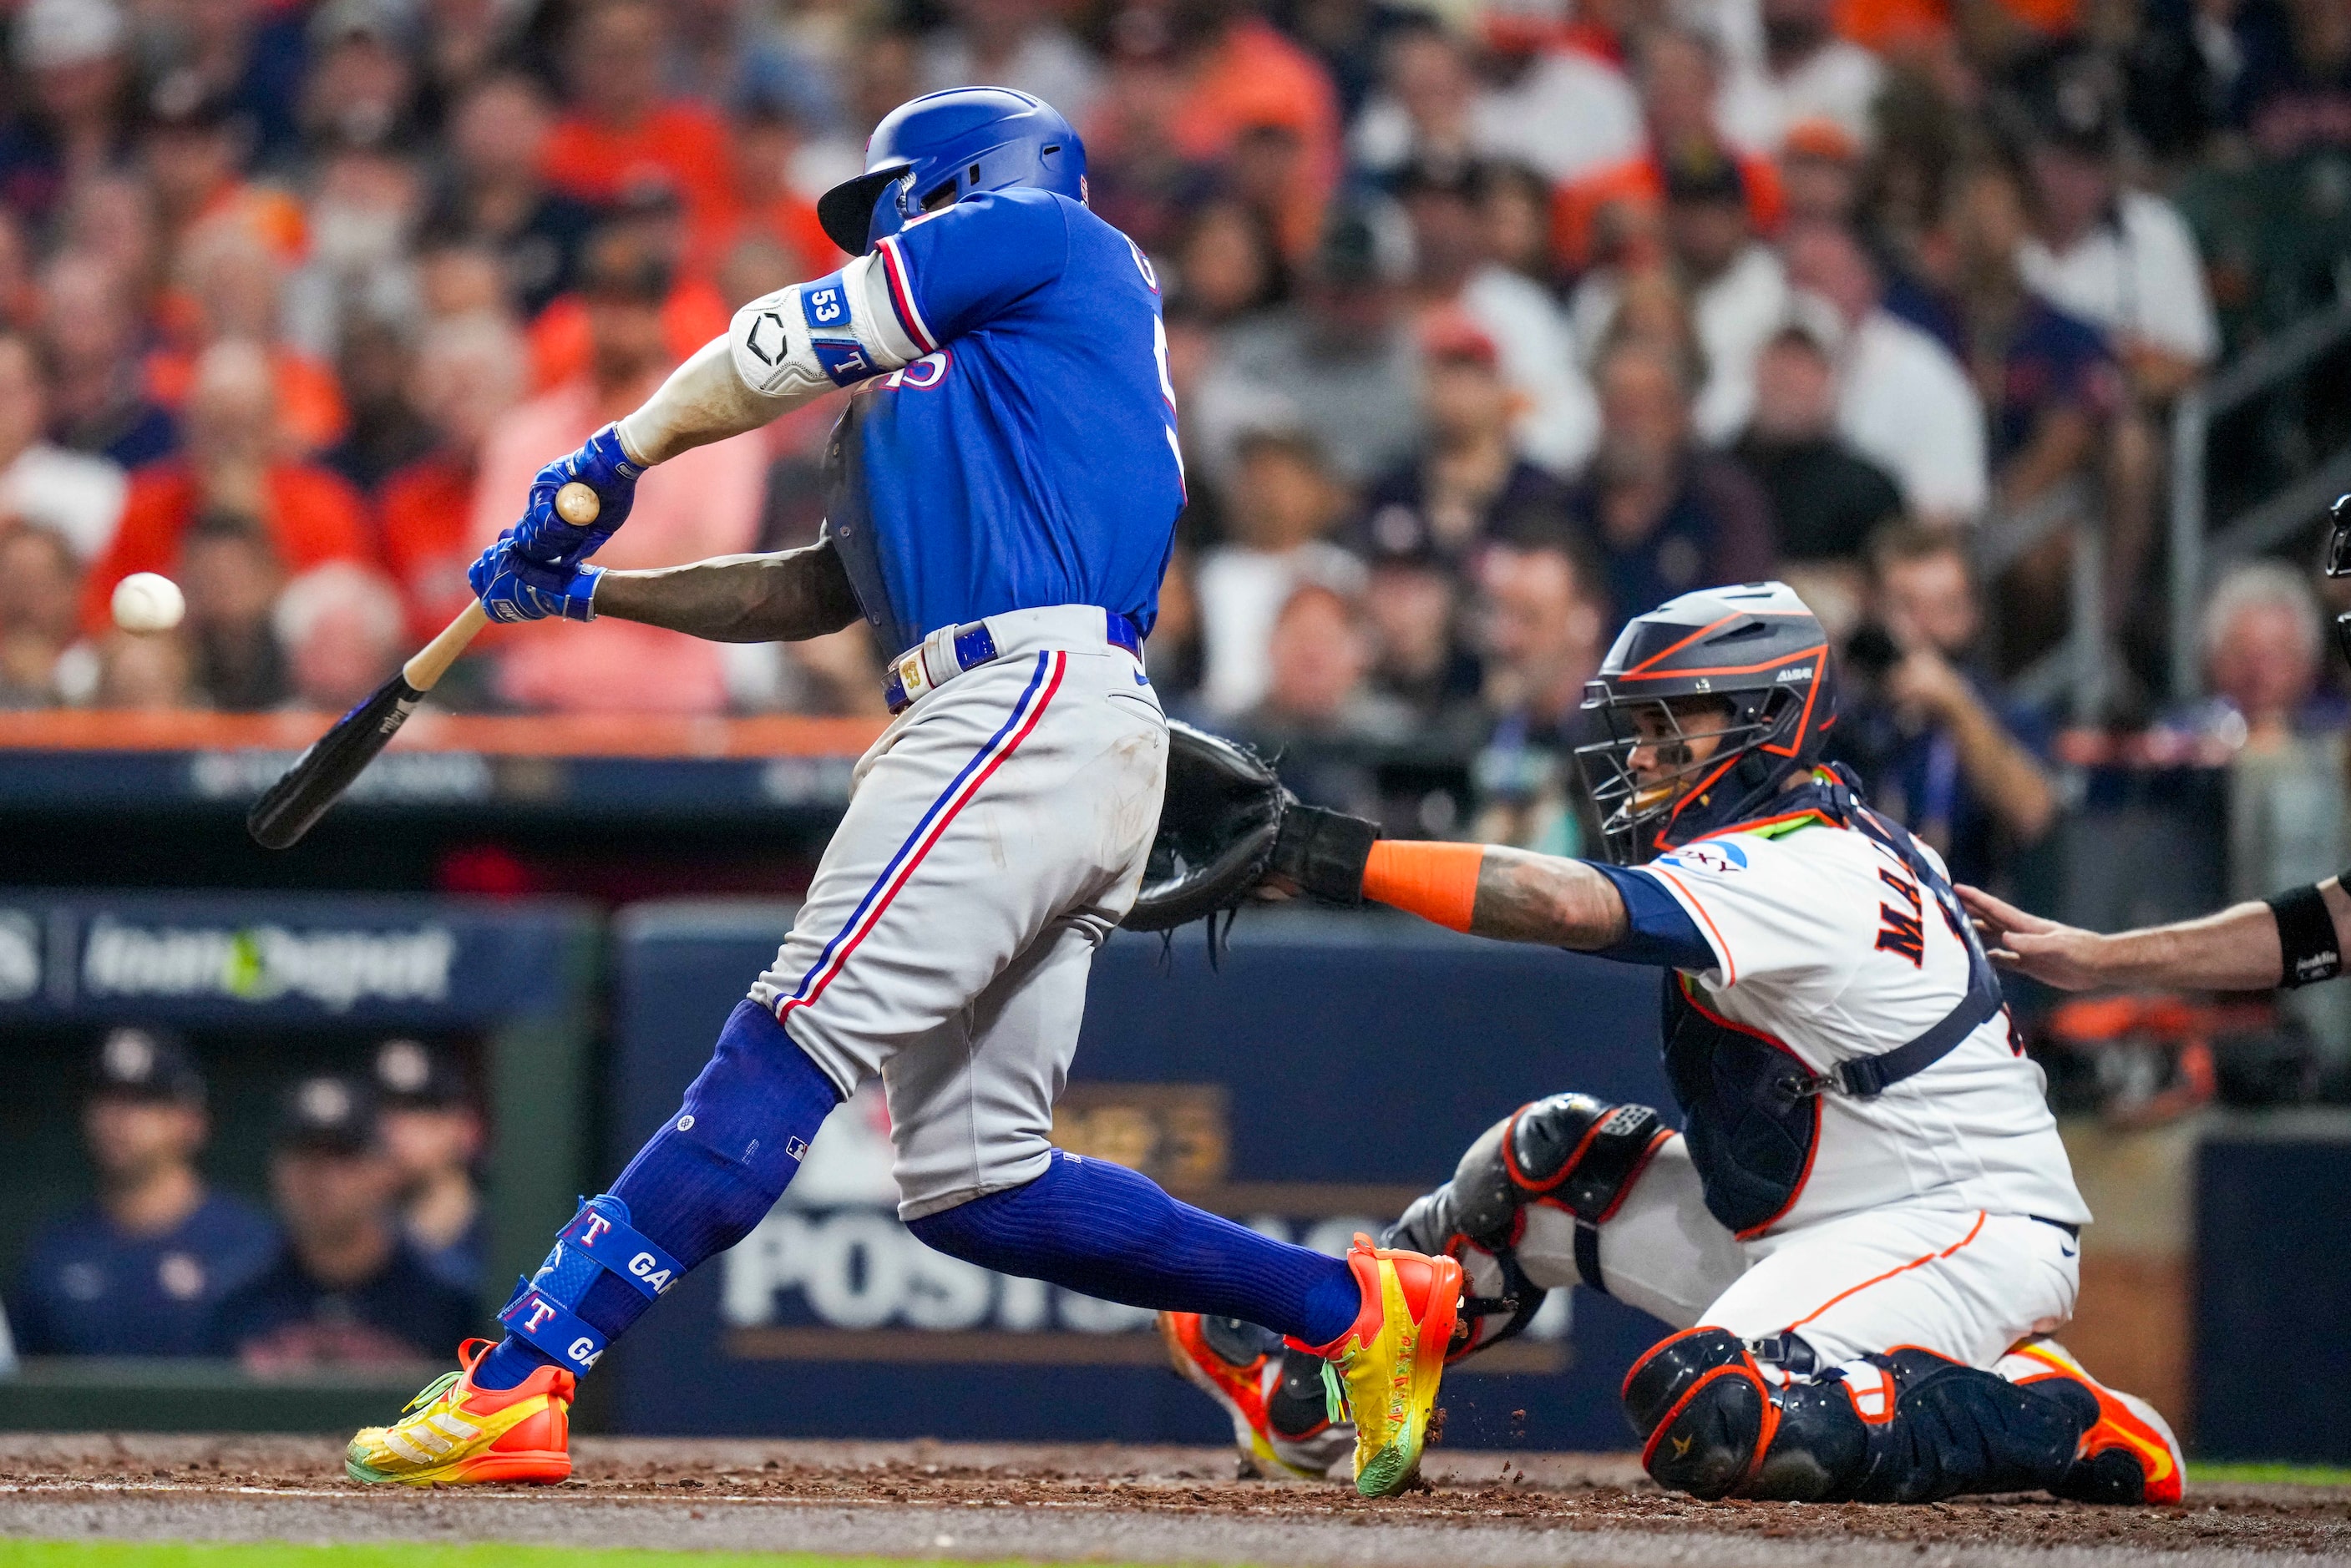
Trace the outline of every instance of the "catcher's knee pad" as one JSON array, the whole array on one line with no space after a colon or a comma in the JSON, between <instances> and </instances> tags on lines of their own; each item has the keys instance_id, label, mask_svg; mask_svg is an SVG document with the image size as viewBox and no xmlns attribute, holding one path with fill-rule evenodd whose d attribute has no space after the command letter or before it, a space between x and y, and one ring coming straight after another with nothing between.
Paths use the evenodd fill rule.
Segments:
<instances>
[{"instance_id":1,"label":"catcher's knee pad","mask_svg":"<svg viewBox=\"0 0 2351 1568\"><path fill-rule=\"evenodd\" d=\"M1614 1213L1669 1130L1651 1106L1604 1102L1588 1095L1565 1093L1531 1103L1487 1129L1463 1155L1450 1181L1414 1202L1384 1237L1382 1244L1461 1257L1473 1249L1493 1256L1504 1285L1499 1294L1471 1298L1460 1314L1452 1359L1508 1338L1531 1322L1547 1292L1529 1280L1513 1255L1528 1203L1550 1203L1573 1215L1576 1222L1575 1262L1582 1282L1606 1293L1599 1265L1598 1225Z\"/></svg>"},{"instance_id":2,"label":"catcher's knee pad","mask_svg":"<svg viewBox=\"0 0 2351 1568\"><path fill-rule=\"evenodd\" d=\"M1762 1374L1743 1343L1725 1329L1701 1326L1677 1334L1654 1346L1633 1365L1623 1387L1623 1402L1635 1434L1644 1440L1643 1466L1661 1486L1708 1500L1728 1496L1748 1480L1759 1452L1768 1446L1779 1416Z\"/></svg>"},{"instance_id":3,"label":"catcher's knee pad","mask_svg":"<svg viewBox=\"0 0 2351 1568\"><path fill-rule=\"evenodd\" d=\"M1498 1253L1516 1243L1522 1227L1522 1210L1531 1203L1549 1203L1572 1214L1578 1223L1577 1264L1585 1282L1600 1290L1595 1228L1613 1214L1657 1148L1671 1134L1656 1110L1643 1105L1612 1104L1583 1094L1567 1093L1530 1103L1486 1130L1461 1157L1451 1181L1413 1204L1393 1232L1404 1245L1432 1253L1445 1251L1462 1241Z\"/></svg>"}]
</instances>

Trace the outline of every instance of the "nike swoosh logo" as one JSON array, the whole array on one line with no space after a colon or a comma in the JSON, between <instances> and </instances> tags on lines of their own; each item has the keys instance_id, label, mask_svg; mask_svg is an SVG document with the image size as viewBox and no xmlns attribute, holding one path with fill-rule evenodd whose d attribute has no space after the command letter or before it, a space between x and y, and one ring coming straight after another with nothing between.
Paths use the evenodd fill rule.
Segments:
<instances>
[{"instance_id":1,"label":"nike swoosh logo","mask_svg":"<svg viewBox=\"0 0 2351 1568\"><path fill-rule=\"evenodd\" d=\"M1134 683L1138 686L1148 686L1149 682L1147 677L1140 671L1134 675Z\"/></svg>"},{"instance_id":2,"label":"nike swoosh logo","mask_svg":"<svg viewBox=\"0 0 2351 1568\"><path fill-rule=\"evenodd\" d=\"M2076 1256L2076 1250L2061 1245L2061 1254L2068 1259Z\"/></svg>"}]
</instances>

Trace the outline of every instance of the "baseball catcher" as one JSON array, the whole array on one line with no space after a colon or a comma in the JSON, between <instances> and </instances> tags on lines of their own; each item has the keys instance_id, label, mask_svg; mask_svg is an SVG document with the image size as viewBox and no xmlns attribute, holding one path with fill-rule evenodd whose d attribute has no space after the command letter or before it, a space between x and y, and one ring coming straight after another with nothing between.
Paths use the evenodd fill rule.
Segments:
<instances>
[{"instance_id":1,"label":"baseball catcher","mask_svg":"<svg viewBox=\"0 0 2351 1568\"><path fill-rule=\"evenodd\" d=\"M865 618L895 656L885 686L895 720L856 767L852 797L778 957L726 1023L712 1060L608 1192L587 1200L499 1314L499 1342L473 1341L398 1421L353 1438L346 1468L364 1482L555 1481L569 1475L568 1412L578 1377L682 1275L745 1236L776 1203L831 1109L876 1075L886 1089L902 1217L923 1242L963 1260L1134 1305L1241 1316L1310 1347L1357 1430L1356 1485L1370 1496L1401 1490L1416 1474L1458 1299L1459 1263L1357 1244L1345 1259L1280 1243L1179 1202L1134 1172L1050 1147L1051 1111L1076 1044L1092 954L1134 901L1160 815L1168 729L1141 659L1184 491L1156 278L1142 251L1088 209L1085 149L1061 115L1025 93L977 87L920 97L887 115L868 142L866 171L826 194L819 216L852 261L831 275L751 302L643 407L541 472L524 516L473 568L473 587L494 619L623 618L724 641L804 639ZM747 432L820 394L858 388L831 438L825 535L811 548L646 572L606 571L587 559L625 517L639 473L686 448ZM595 492L592 526L566 522L557 498L571 483Z\"/></svg>"},{"instance_id":2,"label":"baseball catcher","mask_svg":"<svg viewBox=\"0 0 2351 1568\"><path fill-rule=\"evenodd\" d=\"M1289 873L1302 890L1344 905L1373 898L1460 930L1664 967L1664 1066L1682 1116L1679 1132L1654 1109L1562 1093L1518 1109L1472 1144L1449 1181L1411 1205L1389 1239L1463 1261L1471 1291L1451 1353L1468 1355L1523 1325L1545 1290L1580 1282L1640 1307L1677 1329L1635 1363L1622 1394L1648 1471L1662 1485L1705 1498L1908 1501L2032 1489L2106 1502L2177 1501L2181 1454L2163 1419L2143 1401L2102 1386L2051 1337L2073 1314L2083 1206L2034 1065L2020 1053L1996 979L1934 851L1866 806L1849 774L1816 760L1837 704L1823 629L1784 585L1760 584L1687 594L1627 625L1588 688L1585 705L1608 736L1578 751L1604 827L1608 860L1595 863L1465 844L1382 842ZM1213 1316L1165 1314L1161 1322L1177 1368L1226 1407L1243 1449L1264 1470L1316 1473L1345 1438L1305 1399L1306 1380L1261 1328Z\"/></svg>"}]
</instances>

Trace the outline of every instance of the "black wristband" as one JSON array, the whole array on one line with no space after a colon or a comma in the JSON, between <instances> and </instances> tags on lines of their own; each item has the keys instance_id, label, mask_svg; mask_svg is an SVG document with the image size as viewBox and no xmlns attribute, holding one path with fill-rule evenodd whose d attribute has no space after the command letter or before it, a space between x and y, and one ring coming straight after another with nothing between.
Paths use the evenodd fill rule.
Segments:
<instances>
[{"instance_id":1,"label":"black wristband","mask_svg":"<svg viewBox=\"0 0 2351 1568\"><path fill-rule=\"evenodd\" d=\"M2280 987L2290 989L2335 978L2343 970L2342 957L2332 914L2315 883L2292 888L2265 900L2277 924L2283 956Z\"/></svg>"},{"instance_id":2,"label":"black wristband","mask_svg":"<svg viewBox=\"0 0 2351 1568\"><path fill-rule=\"evenodd\" d=\"M1324 901L1349 907L1361 905L1365 867L1372 845L1381 836L1378 824L1343 813L1290 803L1284 810L1268 872L1287 877L1305 892Z\"/></svg>"}]
</instances>

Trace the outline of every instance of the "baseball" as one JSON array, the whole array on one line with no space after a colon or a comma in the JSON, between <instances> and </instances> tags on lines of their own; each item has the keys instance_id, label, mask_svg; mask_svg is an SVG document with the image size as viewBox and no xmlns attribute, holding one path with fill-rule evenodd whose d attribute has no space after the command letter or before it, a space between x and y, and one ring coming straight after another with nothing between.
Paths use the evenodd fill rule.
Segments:
<instances>
[{"instance_id":1,"label":"baseball","mask_svg":"<svg viewBox=\"0 0 2351 1568\"><path fill-rule=\"evenodd\" d=\"M162 632L177 627L183 616L186 605L181 589L172 580L154 572L137 572L123 578L115 587L111 600L111 612L115 624L123 630L135 633Z\"/></svg>"},{"instance_id":2,"label":"baseball","mask_svg":"<svg viewBox=\"0 0 2351 1568\"><path fill-rule=\"evenodd\" d=\"M565 484L559 490L554 503L556 511L568 524L583 527L594 523L601 513L601 500L595 492L583 483L574 481Z\"/></svg>"}]
</instances>

